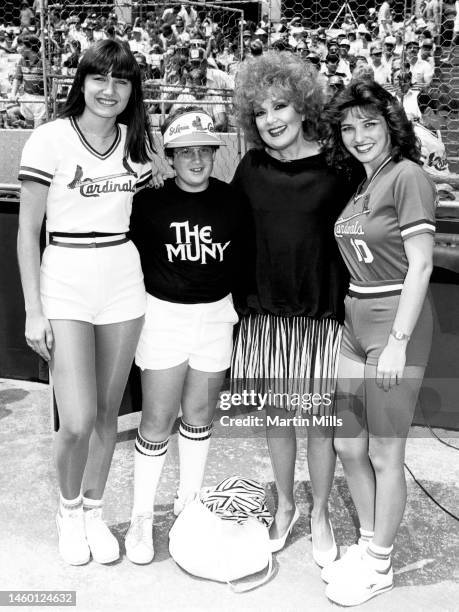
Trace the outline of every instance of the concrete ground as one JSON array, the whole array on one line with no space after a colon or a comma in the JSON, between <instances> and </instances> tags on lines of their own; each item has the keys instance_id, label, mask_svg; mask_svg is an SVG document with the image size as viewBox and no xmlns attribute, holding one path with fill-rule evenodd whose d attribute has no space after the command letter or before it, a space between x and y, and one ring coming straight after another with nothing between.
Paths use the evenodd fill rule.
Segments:
<instances>
[{"instance_id":1,"label":"concrete ground","mask_svg":"<svg viewBox=\"0 0 459 612\"><path fill-rule=\"evenodd\" d=\"M120 433L107 488L105 517L119 540L123 554L119 561L107 567L92 562L82 567L71 567L62 562L57 553L54 518L57 499L57 487L52 461L52 439L49 411L49 388L42 384L0 379L0 483L2 494L0 501L2 536L0 548L0 590L76 590L78 612L121 611L125 612L226 611L254 611L273 612L326 611L334 607L325 597L319 569L311 559L308 518L311 498L304 439L299 440L296 486L296 499L302 514L285 549L275 556L276 574L268 584L247 594L234 594L227 585L195 578L182 571L171 558L168 551L168 532L173 522L172 502L178 479L176 434L173 438L156 501L155 528L156 560L149 566L134 566L125 558L123 540L131 507L133 462L133 440L138 414L120 417ZM428 612L458 610L458 523L442 511L425 495L408 475L408 508L395 546L396 589L359 607L361 611ZM408 443L406 463L429 492L453 513L458 514L459 465L457 451L440 444L427 430L415 428ZM273 504L272 474L264 438L213 438L205 484L215 484L229 474L254 478L266 485L271 509ZM339 464L331 497L332 518L338 544L347 546L356 536L354 512ZM435 430L442 437L459 447L457 433Z\"/></svg>"}]
</instances>

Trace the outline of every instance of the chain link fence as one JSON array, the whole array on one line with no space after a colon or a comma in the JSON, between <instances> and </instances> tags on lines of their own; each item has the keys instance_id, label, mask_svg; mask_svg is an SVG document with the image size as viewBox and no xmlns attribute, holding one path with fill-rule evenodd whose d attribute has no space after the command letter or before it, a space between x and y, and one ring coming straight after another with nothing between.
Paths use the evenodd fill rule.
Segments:
<instances>
[{"instance_id":1,"label":"chain link fence","mask_svg":"<svg viewBox=\"0 0 459 612\"><path fill-rule=\"evenodd\" d=\"M55 116L65 96L81 54L93 42L102 38L116 38L128 42L143 72L145 97L154 129L158 130L170 109L193 101L204 105L220 122L219 129L235 133L235 147L226 147L228 173L234 164L229 155L240 155L244 146L232 115L231 100L237 66L247 55L256 55L268 48L291 49L313 63L326 79L329 95L356 76L371 72L402 100L426 140L438 149L445 148L451 169L457 170L459 158L458 114L459 86L459 51L456 43L458 22L454 3L443 0L353 0L342 2L338 0L280 0L191 2L160 1L62 2L4 0L0 5L0 127L30 127ZM17 68L26 54L36 57L36 66ZM197 70L202 59L206 60L206 71Z\"/></svg>"},{"instance_id":2,"label":"chain link fence","mask_svg":"<svg viewBox=\"0 0 459 612\"><path fill-rule=\"evenodd\" d=\"M314 55L320 56L321 70L333 84L330 93L357 74L369 74L363 63L373 68L375 76L386 82L388 89L402 100L409 115L416 121L417 129L423 143L427 143L428 155L435 157L438 171L445 169L445 155L433 155L432 150L446 149L446 155L451 169L459 171L459 101L459 56L458 37L459 23L454 0L352 0L342 2L338 0L304 2L300 0L270 0L265 24L267 45L276 48L292 48L315 63ZM328 54L339 57L336 63L325 61ZM380 60L371 53L379 50L383 53ZM383 77L384 71L380 64L388 66L387 76ZM340 78L330 78L337 73Z\"/></svg>"}]
</instances>

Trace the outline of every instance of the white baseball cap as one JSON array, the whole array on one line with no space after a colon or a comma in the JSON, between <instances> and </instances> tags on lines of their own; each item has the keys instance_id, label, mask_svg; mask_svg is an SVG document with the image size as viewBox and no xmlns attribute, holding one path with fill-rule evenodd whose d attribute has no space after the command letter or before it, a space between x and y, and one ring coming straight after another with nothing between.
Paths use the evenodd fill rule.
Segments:
<instances>
[{"instance_id":1,"label":"white baseball cap","mask_svg":"<svg viewBox=\"0 0 459 612\"><path fill-rule=\"evenodd\" d=\"M220 146L224 144L216 135L213 120L209 114L203 110L193 110L182 114L176 117L169 125L163 135L163 143L165 148L173 148L189 146L209 145L214 146Z\"/></svg>"}]
</instances>

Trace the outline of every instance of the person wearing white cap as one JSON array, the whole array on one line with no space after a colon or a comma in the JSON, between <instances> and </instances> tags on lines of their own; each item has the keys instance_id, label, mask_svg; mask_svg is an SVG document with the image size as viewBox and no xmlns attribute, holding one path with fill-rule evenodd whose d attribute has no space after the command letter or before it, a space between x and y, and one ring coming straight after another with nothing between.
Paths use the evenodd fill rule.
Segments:
<instances>
[{"instance_id":1,"label":"person wearing white cap","mask_svg":"<svg viewBox=\"0 0 459 612\"><path fill-rule=\"evenodd\" d=\"M412 74L412 83L422 89L428 87L432 80L434 73L434 67L428 62L419 58L419 42L413 35L406 43L406 57L407 61L410 65L410 70Z\"/></svg>"},{"instance_id":2,"label":"person wearing white cap","mask_svg":"<svg viewBox=\"0 0 459 612\"><path fill-rule=\"evenodd\" d=\"M395 37L391 35L385 37L384 42L383 52L382 59L382 64L387 66L391 72L392 70L392 66L393 60L395 56L394 52L396 41Z\"/></svg>"},{"instance_id":3,"label":"person wearing white cap","mask_svg":"<svg viewBox=\"0 0 459 612\"><path fill-rule=\"evenodd\" d=\"M220 389L231 358L233 326L238 320L230 294L236 275L240 280L242 264L236 265L237 241L243 238L242 203L233 187L211 176L216 151L223 143L216 134L211 116L198 106L189 106L170 115L161 129L166 157L176 173L175 179L167 179L160 190L146 189L144 197L135 198L131 226L132 237L139 250L147 293L147 310L135 360L141 370L142 392L142 415L135 445L134 498L130 525L125 540L127 557L132 563L143 564L151 562L154 555L152 532L155 494L168 448L170 435L181 406L182 410L178 434L180 465L180 480L173 511L177 516L186 504L196 496L202 484L212 429L212 422Z\"/></svg>"},{"instance_id":4,"label":"person wearing white cap","mask_svg":"<svg viewBox=\"0 0 459 612\"><path fill-rule=\"evenodd\" d=\"M374 78L376 82L383 86L391 82L391 74L390 70L387 66L383 64L382 59L382 47L380 43L373 43L370 48L370 64L374 71Z\"/></svg>"},{"instance_id":5,"label":"person wearing white cap","mask_svg":"<svg viewBox=\"0 0 459 612\"><path fill-rule=\"evenodd\" d=\"M340 60L338 66L337 71L345 74L346 76L345 81L346 85L350 81L351 75L350 62L349 60L350 42L348 39L344 38L339 41L339 52Z\"/></svg>"}]
</instances>

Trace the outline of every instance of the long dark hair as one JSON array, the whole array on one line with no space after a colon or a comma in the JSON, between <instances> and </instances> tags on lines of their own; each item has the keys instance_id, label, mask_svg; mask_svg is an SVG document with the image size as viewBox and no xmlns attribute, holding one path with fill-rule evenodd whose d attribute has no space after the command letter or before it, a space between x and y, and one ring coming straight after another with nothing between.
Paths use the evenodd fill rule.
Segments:
<instances>
[{"instance_id":1,"label":"long dark hair","mask_svg":"<svg viewBox=\"0 0 459 612\"><path fill-rule=\"evenodd\" d=\"M78 65L75 77L63 110L59 116L64 117L78 117L83 113L85 106L83 87L86 76L92 74L107 74L111 71L112 77L130 80L132 87L132 91L126 109L117 117L116 121L127 125L127 132L125 152L135 163L144 163L151 159L151 154L154 150L149 128L149 120L144 106L140 70L135 58L126 43L116 40L108 39L94 43L83 55Z\"/></svg>"},{"instance_id":2,"label":"long dark hair","mask_svg":"<svg viewBox=\"0 0 459 612\"><path fill-rule=\"evenodd\" d=\"M391 157L396 163L402 159L408 159L421 165L421 154L419 141L415 134L413 125L408 118L400 102L383 87L374 81L362 80L352 83L334 97L325 108L324 115L325 136L323 140L323 147L328 163L335 169L348 175L360 165L344 146L341 136L341 123L348 110L352 108L358 108L362 110L363 114L371 117L379 115L386 121L391 143Z\"/></svg>"}]
</instances>

